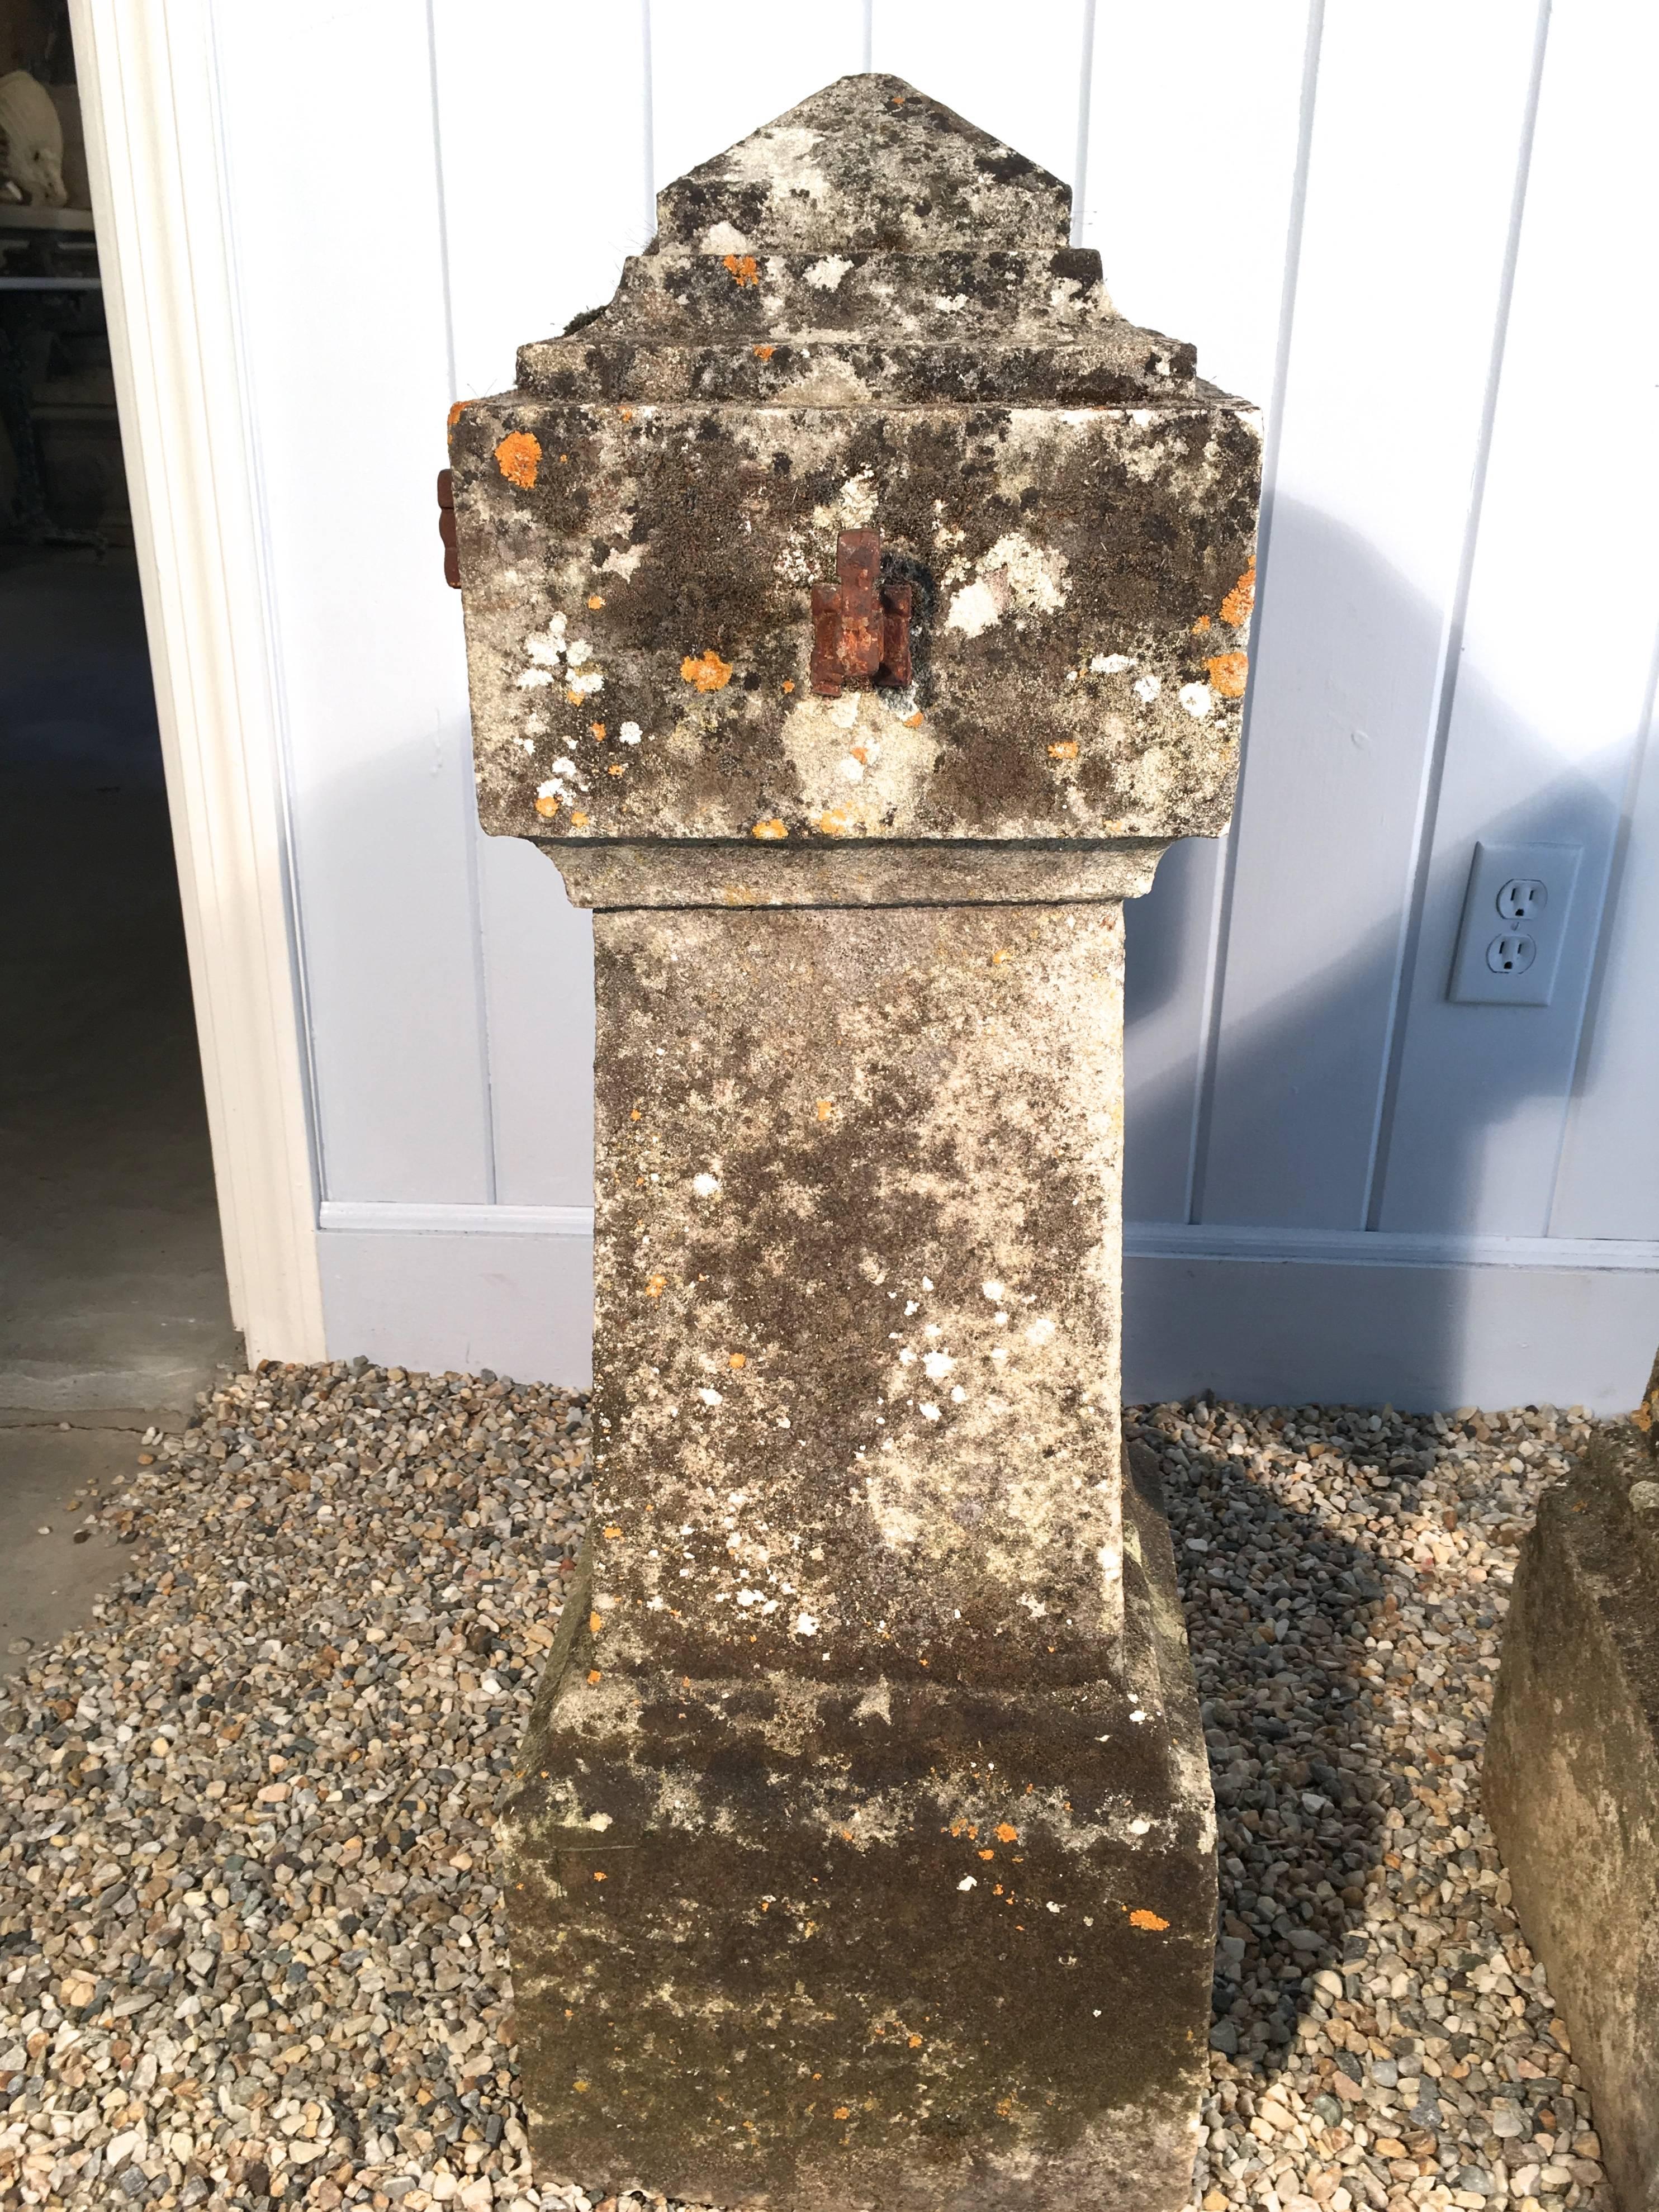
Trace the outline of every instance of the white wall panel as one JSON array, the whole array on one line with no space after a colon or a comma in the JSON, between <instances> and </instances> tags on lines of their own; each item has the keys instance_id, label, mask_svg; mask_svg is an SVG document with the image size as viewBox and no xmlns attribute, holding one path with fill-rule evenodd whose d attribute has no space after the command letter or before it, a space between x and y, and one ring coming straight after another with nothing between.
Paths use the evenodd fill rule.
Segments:
<instances>
[{"instance_id":1,"label":"white wall panel","mask_svg":"<svg viewBox=\"0 0 1659 2212\"><path fill-rule=\"evenodd\" d=\"M508 1206L592 1206L592 1192L594 998L591 915L570 906L552 862L528 842L479 837L481 892L489 1024L491 1086L498 1202Z\"/></svg>"},{"instance_id":2,"label":"white wall panel","mask_svg":"<svg viewBox=\"0 0 1659 2212\"><path fill-rule=\"evenodd\" d=\"M1068 182L1074 181L1079 143L1086 17L1085 0L1025 0L1013 11L1001 0L872 0L871 67L902 76Z\"/></svg>"},{"instance_id":3,"label":"white wall panel","mask_svg":"<svg viewBox=\"0 0 1659 2212\"><path fill-rule=\"evenodd\" d=\"M655 179L659 188L715 155L830 82L864 68L864 0L812 0L811 5L780 7L775 0L655 0L650 10Z\"/></svg>"},{"instance_id":4,"label":"white wall panel","mask_svg":"<svg viewBox=\"0 0 1659 2212\"><path fill-rule=\"evenodd\" d=\"M447 403L510 384L514 348L610 296L623 258L650 236L653 190L866 59L910 79L1083 189L1079 222L1125 314L1197 342L1202 373L1279 410L1269 431L1267 538L1237 853L1200 840L1175 851L1129 921L1127 1214L1176 1229L1130 1232L1129 1387L1446 1403L1545 1395L1614 1407L1638 1384L1659 1297L1659 1054L1647 965L1659 931L1659 760L1638 743L1651 693L1659 576L1644 523L1659 495L1651 288L1636 283L1656 22L1614 0L1555 0L1523 221L1514 236L1538 18L1530 0L1413 1L1382 14L1325 1L1045 0L830 0L809 11L762 0L429 0L429 10L304 4L270 19L219 3L225 138L289 773L327 1211L321 1241L331 1349L583 1380L589 1310L587 1241L570 1224L591 1194L591 933L543 858L475 828L458 608L441 583L431 503ZM1444 1005L1443 976L1472 840L1582 833L1591 846L1567 991L1542 1019ZM1561 1237L1620 1239L1631 1264L1611 1269L1540 1254L1546 1225ZM1438 1237L1434 1263L1398 1264L1395 1230ZM1237 1244L1253 1223L1287 1234L1269 1259Z\"/></svg>"},{"instance_id":5,"label":"white wall panel","mask_svg":"<svg viewBox=\"0 0 1659 2212\"><path fill-rule=\"evenodd\" d=\"M653 230L648 42L642 4L577 9L533 0L432 0L433 48L454 394L465 399L511 386L518 344L550 333L611 294L623 259L647 242ZM556 872L527 845L475 836L479 963L487 1012L493 1198L505 1204L586 1204L591 1198L592 984L591 921L568 904ZM554 129L517 120L523 103L558 117ZM464 721L457 742L471 747Z\"/></svg>"},{"instance_id":6,"label":"white wall panel","mask_svg":"<svg viewBox=\"0 0 1659 2212\"><path fill-rule=\"evenodd\" d=\"M476 397L510 387L517 345L557 331L577 312L602 304L613 290L622 261L651 235L650 94L641 0L609 0L603 6L549 5L549 0L430 0L456 397Z\"/></svg>"},{"instance_id":7,"label":"white wall panel","mask_svg":"<svg viewBox=\"0 0 1659 2212\"><path fill-rule=\"evenodd\" d=\"M1414 871L1424 779L1437 727L1443 654L1464 550L1534 52L1534 11L1508 0L1412 0L1385 11L1336 7L1323 20L1296 296L1254 659L1253 684L1198 1218L1358 1228L1364 1224L1371 1147L1391 1030L1402 915Z\"/></svg>"},{"instance_id":8,"label":"white wall panel","mask_svg":"<svg viewBox=\"0 0 1659 2212\"><path fill-rule=\"evenodd\" d=\"M1650 701L1659 570L1652 517L1659 503L1659 316L1650 284L1629 280L1650 251L1652 165L1647 91L1659 62L1659 17L1605 0L1560 0L1552 22L1481 520L1449 732L1419 963L1388 1163L1383 1227L1476 1227L1495 1234L1572 1233L1588 1218L1622 1237L1653 1234L1658 1121L1642 1079L1659 996L1644 966L1654 939L1631 933L1651 904L1655 863L1648 810L1642 808L1624 871L1626 910L1617 930L1565 1198L1552 1223L1552 1195L1607 870ZM1444 984L1475 839L1583 844L1585 857L1550 1007L1468 1007L1448 1001ZM1563 373L1564 336L1594 331L1583 390Z\"/></svg>"},{"instance_id":9,"label":"white wall panel","mask_svg":"<svg viewBox=\"0 0 1659 2212\"><path fill-rule=\"evenodd\" d=\"M418 12L301 1L281 10L219 7L216 30L232 237L264 524L271 625L282 701L324 1188L363 1198L478 1200L489 1182L482 1006L470 865L472 805L458 611L433 553L433 488L449 384L428 41Z\"/></svg>"},{"instance_id":10,"label":"white wall panel","mask_svg":"<svg viewBox=\"0 0 1659 2212\"><path fill-rule=\"evenodd\" d=\"M1245 15L1227 0L1194 0L1181 8L1147 9L1126 0L1098 0L1094 32L1081 238L1101 252L1114 301L1129 319L1195 343L1201 374L1268 410L1275 391L1280 339L1295 272L1297 174L1310 27L1306 0L1279 0ZM1127 920L1125 1206L1129 1218L1187 1220L1194 1126L1209 1021L1224 842L1194 839L1176 847L1162 862L1151 895L1129 905ZM1178 131L1173 140L1168 86L1181 86ZM1198 50L1212 58L1202 70L1191 66Z\"/></svg>"}]
</instances>

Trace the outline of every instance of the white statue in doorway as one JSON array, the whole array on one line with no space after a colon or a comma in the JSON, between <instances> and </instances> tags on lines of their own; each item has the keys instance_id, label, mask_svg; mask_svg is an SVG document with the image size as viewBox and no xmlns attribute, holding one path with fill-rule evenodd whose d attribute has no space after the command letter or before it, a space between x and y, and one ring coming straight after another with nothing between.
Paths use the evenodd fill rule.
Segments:
<instances>
[{"instance_id":1,"label":"white statue in doorway","mask_svg":"<svg viewBox=\"0 0 1659 2212\"><path fill-rule=\"evenodd\" d=\"M63 173L64 137L60 116L48 90L27 71L16 70L0 78L0 197L54 207L65 205L69 197Z\"/></svg>"}]
</instances>

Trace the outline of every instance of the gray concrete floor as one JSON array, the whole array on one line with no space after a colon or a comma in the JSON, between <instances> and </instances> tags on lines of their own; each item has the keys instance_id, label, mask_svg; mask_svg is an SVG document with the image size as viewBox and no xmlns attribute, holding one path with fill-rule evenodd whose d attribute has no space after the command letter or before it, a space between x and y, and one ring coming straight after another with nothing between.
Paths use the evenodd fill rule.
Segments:
<instances>
[{"instance_id":1,"label":"gray concrete floor","mask_svg":"<svg viewBox=\"0 0 1659 2212\"><path fill-rule=\"evenodd\" d=\"M198 1050L136 569L129 558L29 557L0 550L0 1662L18 1638L39 1643L79 1617L115 1565L114 1548L96 1534L77 1547L67 1501L126 1474L148 1424L175 1422L216 1369L239 1355L226 1292Z\"/></svg>"},{"instance_id":2,"label":"gray concrete floor","mask_svg":"<svg viewBox=\"0 0 1659 2212\"><path fill-rule=\"evenodd\" d=\"M101 1524L100 1510L131 1475L146 1425L142 1415L123 1413L124 1425L76 1426L26 1418L0 1425L0 1680L27 1664L31 1654L88 1620L94 1599L120 1572L123 1549Z\"/></svg>"}]
</instances>

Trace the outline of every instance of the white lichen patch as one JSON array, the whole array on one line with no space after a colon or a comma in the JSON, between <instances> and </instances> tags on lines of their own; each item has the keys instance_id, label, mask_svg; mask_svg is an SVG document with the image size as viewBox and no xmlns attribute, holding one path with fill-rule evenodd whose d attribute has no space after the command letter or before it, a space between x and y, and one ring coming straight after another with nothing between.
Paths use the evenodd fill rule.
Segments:
<instances>
[{"instance_id":1,"label":"white lichen patch","mask_svg":"<svg viewBox=\"0 0 1659 2212\"><path fill-rule=\"evenodd\" d=\"M1162 679L1156 675L1149 674L1138 679L1132 688L1134 695L1145 705L1150 705L1158 698L1162 690Z\"/></svg>"},{"instance_id":2,"label":"white lichen patch","mask_svg":"<svg viewBox=\"0 0 1659 2212\"><path fill-rule=\"evenodd\" d=\"M998 622L1011 607L1026 614L1052 614L1066 603L1067 556L1054 549L1039 548L1020 532L1011 532L1000 538L976 563L975 578L954 594L946 614L946 625L973 639Z\"/></svg>"},{"instance_id":3,"label":"white lichen patch","mask_svg":"<svg viewBox=\"0 0 1659 2212\"><path fill-rule=\"evenodd\" d=\"M749 251L749 240L728 221L723 220L706 228L702 236L702 251L712 255L742 254Z\"/></svg>"},{"instance_id":4,"label":"white lichen patch","mask_svg":"<svg viewBox=\"0 0 1659 2212\"><path fill-rule=\"evenodd\" d=\"M1214 703L1214 696L1207 684L1195 682L1182 687L1176 695L1179 703L1191 716L1202 719L1209 714Z\"/></svg>"},{"instance_id":5,"label":"white lichen patch","mask_svg":"<svg viewBox=\"0 0 1659 2212\"><path fill-rule=\"evenodd\" d=\"M1091 656L1089 665L1090 672L1097 674L1116 674L1125 672L1134 665L1133 657L1123 653L1101 654Z\"/></svg>"},{"instance_id":6,"label":"white lichen patch","mask_svg":"<svg viewBox=\"0 0 1659 2212\"><path fill-rule=\"evenodd\" d=\"M837 289L843 278L855 266L851 260L834 254L823 257L803 271L803 281L812 288L827 292L832 292Z\"/></svg>"},{"instance_id":7,"label":"white lichen patch","mask_svg":"<svg viewBox=\"0 0 1659 2212\"><path fill-rule=\"evenodd\" d=\"M799 407L841 407L866 404L878 395L844 358L831 355L815 360L779 387L773 398L775 404ZM874 513L874 495L871 493L870 514ZM863 527L861 522L848 526Z\"/></svg>"},{"instance_id":8,"label":"white lichen patch","mask_svg":"<svg viewBox=\"0 0 1659 2212\"><path fill-rule=\"evenodd\" d=\"M793 700L782 721L781 740L798 776L801 797L811 818L829 815L832 832L902 832L915 826L922 798L938 758L939 743L925 726L910 730L885 713L876 693L850 691L834 702L811 694Z\"/></svg>"},{"instance_id":9,"label":"white lichen patch","mask_svg":"<svg viewBox=\"0 0 1659 2212\"><path fill-rule=\"evenodd\" d=\"M835 535L844 530L858 530L868 527L874 520L878 500L873 469L866 468L845 481L833 503L821 505L813 510L812 528L819 535Z\"/></svg>"},{"instance_id":10,"label":"white lichen patch","mask_svg":"<svg viewBox=\"0 0 1659 2212\"><path fill-rule=\"evenodd\" d=\"M757 132L732 148L726 157L726 179L734 184L761 184L772 197L786 201L799 195L821 204L830 191L829 180L815 159L823 135L807 127L783 125Z\"/></svg>"}]
</instances>

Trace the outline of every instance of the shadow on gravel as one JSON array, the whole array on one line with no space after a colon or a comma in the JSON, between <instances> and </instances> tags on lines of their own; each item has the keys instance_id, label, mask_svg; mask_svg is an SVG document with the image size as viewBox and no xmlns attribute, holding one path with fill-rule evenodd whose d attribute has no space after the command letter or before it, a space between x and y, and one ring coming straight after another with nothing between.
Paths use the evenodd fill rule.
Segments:
<instances>
[{"instance_id":1,"label":"shadow on gravel","mask_svg":"<svg viewBox=\"0 0 1659 2212\"><path fill-rule=\"evenodd\" d=\"M1212 2046L1273 2075L1291 2043L1317 1973L1363 1958L1367 1871L1380 1861L1384 1811L1409 1797L1407 1781L1382 1770L1361 1717L1357 1668L1384 1590L1380 1565L1369 1550L1285 1502L1238 1462L1213 1453L1189 1450L1185 1466L1163 1461L1176 1562L1217 1797L1220 1861L1220 1911ZM1366 1492L1366 1512L1392 1514L1412 1502L1409 1474ZM1170 1438L1148 1426L1140 1438L1167 1451Z\"/></svg>"}]
</instances>

